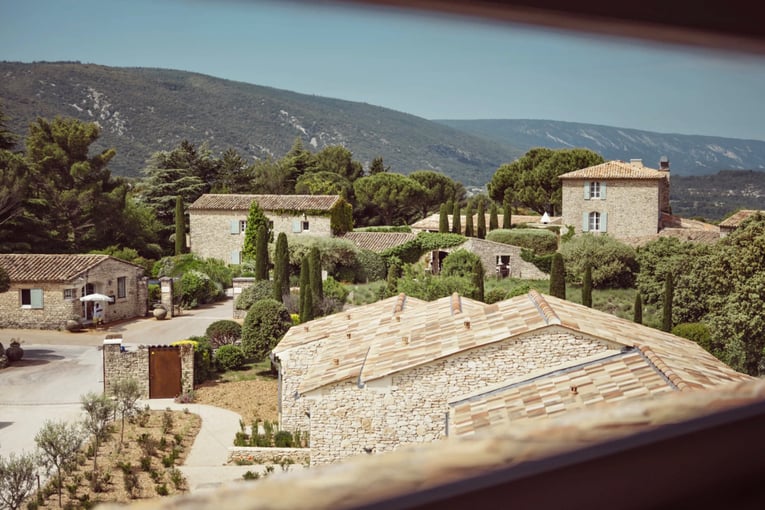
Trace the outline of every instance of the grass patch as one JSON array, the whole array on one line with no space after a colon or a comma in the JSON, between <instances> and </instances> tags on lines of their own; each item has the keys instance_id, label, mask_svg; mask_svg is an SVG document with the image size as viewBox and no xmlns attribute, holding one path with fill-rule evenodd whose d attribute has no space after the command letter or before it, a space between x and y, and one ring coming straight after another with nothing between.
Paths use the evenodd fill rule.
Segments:
<instances>
[{"instance_id":1,"label":"grass patch","mask_svg":"<svg viewBox=\"0 0 765 510\"><path fill-rule=\"evenodd\" d=\"M366 284L359 284L345 285L351 291L348 298L348 299L351 304L358 306L369 304L379 301L383 290L386 285L384 279Z\"/></svg>"},{"instance_id":2,"label":"grass patch","mask_svg":"<svg viewBox=\"0 0 765 510\"><path fill-rule=\"evenodd\" d=\"M267 359L262 361L245 363L242 368L235 370L229 370L218 374L214 380L220 382L234 382L254 380L271 379L276 378L276 374L272 372L270 360Z\"/></svg>"}]
</instances>

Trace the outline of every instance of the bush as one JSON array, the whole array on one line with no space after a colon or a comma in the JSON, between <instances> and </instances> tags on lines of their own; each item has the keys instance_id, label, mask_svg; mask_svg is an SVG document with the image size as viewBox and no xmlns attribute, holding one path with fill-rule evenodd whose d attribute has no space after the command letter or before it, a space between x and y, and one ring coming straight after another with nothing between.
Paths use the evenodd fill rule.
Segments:
<instances>
[{"instance_id":1,"label":"bush","mask_svg":"<svg viewBox=\"0 0 765 510\"><path fill-rule=\"evenodd\" d=\"M265 299L269 299L273 298L273 282L269 280L257 280L250 286L242 290L242 291L236 299L235 304L236 308L240 310L248 310L258 301Z\"/></svg>"},{"instance_id":2,"label":"bush","mask_svg":"<svg viewBox=\"0 0 765 510\"><path fill-rule=\"evenodd\" d=\"M721 353L720 350L722 346L713 342L712 336L710 331L706 324L699 322L694 323L682 323L677 325L672 328L671 333L678 336L691 340L695 342L707 351L719 357Z\"/></svg>"},{"instance_id":3,"label":"bush","mask_svg":"<svg viewBox=\"0 0 765 510\"><path fill-rule=\"evenodd\" d=\"M362 249L356 255L356 265L355 263L356 272L354 280L355 283L365 283L371 281L385 280L387 274L387 270L385 260L381 255L370 250Z\"/></svg>"},{"instance_id":4,"label":"bush","mask_svg":"<svg viewBox=\"0 0 765 510\"><path fill-rule=\"evenodd\" d=\"M241 339L242 329L240 324L232 320L218 320L209 325L205 333L206 336L213 347L217 348L224 345L233 344Z\"/></svg>"},{"instance_id":5,"label":"bush","mask_svg":"<svg viewBox=\"0 0 765 510\"><path fill-rule=\"evenodd\" d=\"M199 384L211 378L215 371L213 364L213 350L210 341L205 337L192 337L187 340L182 340L171 343L172 346L188 343L192 344L194 348L194 384Z\"/></svg>"},{"instance_id":6,"label":"bush","mask_svg":"<svg viewBox=\"0 0 765 510\"><path fill-rule=\"evenodd\" d=\"M480 260L478 256L468 250L462 249L457 249L447 255L443 261L441 272L441 276L446 276L469 277L472 272L472 267L476 260Z\"/></svg>"},{"instance_id":7,"label":"bush","mask_svg":"<svg viewBox=\"0 0 765 510\"><path fill-rule=\"evenodd\" d=\"M343 285L330 276L323 282L324 298L330 298L336 301L340 304L343 305L346 301L350 291Z\"/></svg>"},{"instance_id":8,"label":"bush","mask_svg":"<svg viewBox=\"0 0 765 510\"><path fill-rule=\"evenodd\" d=\"M245 318L242 330L242 346L246 355L258 361L265 359L278 342L292 325L292 320L287 310L283 304L273 299L266 299L256 302L248 312Z\"/></svg>"},{"instance_id":9,"label":"bush","mask_svg":"<svg viewBox=\"0 0 765 510\"><path fill-rule=\"evenodd\" d=\"M409 296L424 300L429 301L448 296L456 292L463 296L471 296L475 289L470 279L461 277L451 276L434 276L426 272L420 267L412 265L407 265L404 269L404 273L402 277L398 279L397 286L397 292L402 292Z\"/></svg>"},{"instance_id":10,"label":"bush","mask_svg":"<svg viewBox=\"0 0 765 510\"><path fill-rule=\"evenodd\" d=\"M208 303L216 300L222 293L222 288L216 285L214 281L206 274L197 270L192 270L183 274L180 280L180 287L177 292L180 294L181 304L187 308L194 308L200 304Z\"/></svg>"},{"instance_id":11,"label":"bush","mask_svg":"<svg viewBox=\"0 0 765 510\"><path fill-rule=\"evenodd\" d=\"M214 356L217 366L224 371L240 369L246 362L244 351L240 346L234 345L223 345L216 350Z\"/></svg>"},{"instance_id":12,"label":"bush","mask_svg":"<svg viewBox=\"0 0 765 510\"><path fill-rule=\"evenodd\" d=\"M359 251L355 244L350 241L339 238L328 238L316 236L299 236L289 239L289 252L290 274L299 275L303 257L309 254L311 248L315 247L320 251L321 267L331 274L335 274L341 267L353 267L356 262L356 256Z\"/></svg>"},{"instance_id":13,"label":"bush","mask_svg":"<svg viewBox=\"0 0 765 510\"><path fill-rule=\"evenodd\" d=\"M283 430L277 432L274 436L274 446L276 447L291 448L295 446L294 441L292 434L288 431Z\"/></svg>"},{"instance_id":14,"label":"bush","mask_svg":"<svg viewBox=\"0 0 765 510\"><path fill-rule=\"evenodd\" d=\"M542 272L549 274L551 270L553 254L537 255L531 250L522 247L521 252L521 256L522 260L532 263Z\"/></svg>"},{"instance_id":15,"label":"bush","mask_svg":"<svg viewBox=\"0 0 765 510\"><path fill-rule=\"evenodd\" d=\"M507 291L503 289L498 288L494 288L489 291L485 294L484 301L487 304L491 304L505 300L507 295Z\"/></svg>"},{"instance_id":16,"label":"bush","mask_svg":"<svg viewBox=\"0 0 765 510\"><path fill-rule=\"evenodd\" d=\"M607 235L594 235L590 233L585 233L575 237L566 243L562 245L560 252L564 257L567 281L580 283L583 279L585 265L590 264L592 268L592 286L597 289L612 288L628 288L634 285L638 267L635 249Z\"/></svg>"},{"instance_id":17,"label":"bush","mask_svg":"<svg viewBox=\"0 0 765 510\"><path fill-rule=\"evenodd\" d=\"M531 228L525 229L521 227L516 229L501 229L493 230L487 233L486 239L492 241L517 246L531 250L537 255L551 254L557 250L558 246L558 240L556 234L550 230Z\"/></svg>"},{"instance_id":18,"label":"bush","mask_svg":"<svg viewBox=\"0 0 765 510\"><path fill-rule=\"evenodd\" d=\"M405 263L414 263L418 261L422 255L432 250L454 247L464 243L468 239L461 234L451 233L437 233L421 232L415 239L383 251L381 254L384 259L388 261L395 258Z\"/></svg>"}]
</instances>

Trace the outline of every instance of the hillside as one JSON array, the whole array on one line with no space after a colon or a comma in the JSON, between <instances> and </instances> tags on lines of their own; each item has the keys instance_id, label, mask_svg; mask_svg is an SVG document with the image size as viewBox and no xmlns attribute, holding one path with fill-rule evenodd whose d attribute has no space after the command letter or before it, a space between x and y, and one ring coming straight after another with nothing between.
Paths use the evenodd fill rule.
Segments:
<instances>
[{"instance_id":1,"label":"hillside","mask_svg":"<svg viewBox=\"0 0 765 510\"><path fill-rule=\"evenodd\" d=\"M588 124L542 120L526 120L500 119L494 120L436 120L441 124L501 143L510 143L524 152L533 147L566 148L578 147L587 148L599 153L607 160L629 160L633 158L641 158L647 166L655 168L661 156L668 156L673 175L702 175L713 174L723 170L742 169L765 170L765 141L749 140L693 135L668 134L631 129Z\"/></svg>"},{"instance_id":2,"label":"hillside","mask_svg":"<svg viewBox=\"0 0 765 510\"><path fill-rule=\"evenodd\" d=\"M739 209L765 209L765 172L757 171L731 170L703 176L674 176L671 180L671 205L673 213L682 217L702 217L709 220L718 221L732 212Z\"/></svg>"},{"instance_id":3,"label":"hillside","mask_svg":"<svg viewBox=\"0 0 765 510\"><path fill-rule=\"evenodd\" d=\"M70 116L86 121L96 121L102 126L102 138L94 148L116 147L117 155L110 166L116 175L137 176L152 152L172 149L184 138L196 144L206 143L217 154L231 147L251 159L284 156L298 136L307 148L317 150L329 145L343 145L351 151L356 159L366 164L379 155L393 171L407 174L417 169L436 169L468 185L483 185L489 180L498 166L519 156L521 152L503 144L481 138L411 115L371 105L302 94L180 71L142 68L119 68L77 63L38 63L30 64L2 62L0 66L0 101L9 120L7 127L23 137L36 117Z\"/></svg>"}]
</instances>

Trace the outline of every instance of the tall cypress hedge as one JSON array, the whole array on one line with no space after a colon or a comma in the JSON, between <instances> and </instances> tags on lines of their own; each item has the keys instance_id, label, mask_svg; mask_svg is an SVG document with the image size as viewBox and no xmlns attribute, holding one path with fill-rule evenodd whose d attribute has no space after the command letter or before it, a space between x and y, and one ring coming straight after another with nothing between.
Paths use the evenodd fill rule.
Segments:
<instances>
[{"instance_id":1,"label":"tall cypress hedge","mask_svg":"<svg viewBox=\"0 0 765 510\"><path fill-rule=\"evenodd\" d=\"M565 271L563 258L560 253L556 252L552 257L550 279L550 288L549 292L552 296L564 299L566 298L566 294Z\"/></svg>"}]
</instances>

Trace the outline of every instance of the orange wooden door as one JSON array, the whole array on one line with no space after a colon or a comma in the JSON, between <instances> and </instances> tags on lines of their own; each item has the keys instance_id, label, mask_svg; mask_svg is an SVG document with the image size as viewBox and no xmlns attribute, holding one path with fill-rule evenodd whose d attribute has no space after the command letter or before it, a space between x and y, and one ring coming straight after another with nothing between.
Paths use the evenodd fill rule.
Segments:
<instances>
[{"instance_id":1,"label":"orange wooden door","mask_svg":"<svg viewBox=\"0 0 765 510\"><path fill-rule=\"evenodd\" d=\"M181 368L180 349L177 347L156 347L150 347L149 358L149 398L173 398L181 393Z\"/></svg>"}]
</instances>

